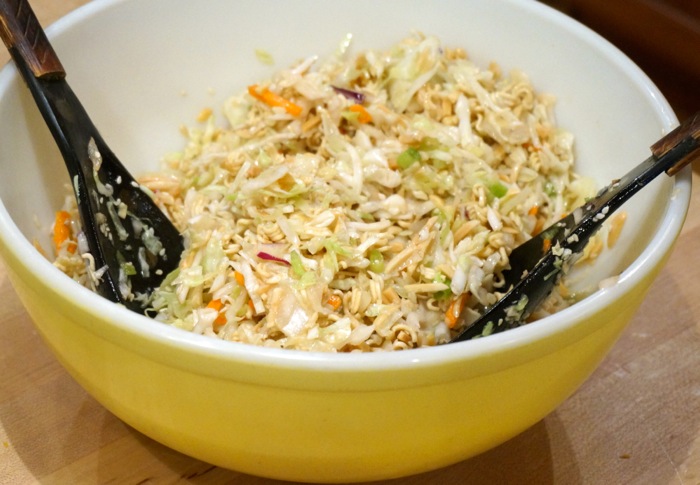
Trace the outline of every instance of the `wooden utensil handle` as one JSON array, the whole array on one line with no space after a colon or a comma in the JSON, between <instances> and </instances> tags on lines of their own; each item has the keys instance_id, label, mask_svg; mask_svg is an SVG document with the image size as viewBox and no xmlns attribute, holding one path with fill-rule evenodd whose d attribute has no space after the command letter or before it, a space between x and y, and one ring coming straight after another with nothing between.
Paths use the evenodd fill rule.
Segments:
<instances>
[{"instance_id":1,"label":"wooden utensil handle","mask_svg":"<svg viewBox=\"0 0 700 485\"><path fill-rule=\"evenodd\" d=\"M668 169L666 172L669 176L673 175L686 165L695 160L700 158L700 111L684 121L682 124L652 145L651 150L654 156L658 159L683 142L689 143L689 149L686 155Z\"/></svg>"},{"instance_id":2,"label":"wooden utensil handle","mask_svg":"<svg viewBox=\"0 0 700 485\"><path fill-rule=\"evenodd\" d=\"M0 0L0 36L13 57L19 55L27 64L37 78L65 78L65 71L53 48L50 44L39 22L27 0Z\"/></svg>"}]
</instances>

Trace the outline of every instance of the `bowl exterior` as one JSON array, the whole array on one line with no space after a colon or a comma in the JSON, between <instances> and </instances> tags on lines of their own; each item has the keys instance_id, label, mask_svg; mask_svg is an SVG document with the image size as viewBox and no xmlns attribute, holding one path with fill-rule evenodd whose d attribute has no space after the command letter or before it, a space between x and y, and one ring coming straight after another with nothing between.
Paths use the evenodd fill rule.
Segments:
<instances>
[{"instance_id":1,"label":"bowl exterior","mask_svg":"<svg viewBox=\"0 0 700 485\"><path fill-rule=\"evenodd\" d=\"M129 335L100 330L99 316L66 302L24 269L21 263L4 254L13 284L40 333L65 368L96 399L119 418L146 435L174 449L212 464L260 476L309 482L351 482L394 478L439 468L479 454L515 436L543 418L576 389L597 366L639 306L656 270L611 306L589 316L585 335L566 332L497 354L438 365L430 371L437 377L434 384L420 381L411 386L411 369L382 370L368 375L303 369L293 370L242 363L236 366L208 355L196 356L179 366L172 364L172 349L160 342L136 341ZM258 385L232 375L267 374L270 382ZM216 366L227 367L228 375L211 375ZM496 359L500 365L498 372L486 372Z\"/></svg>"}]
</instances>

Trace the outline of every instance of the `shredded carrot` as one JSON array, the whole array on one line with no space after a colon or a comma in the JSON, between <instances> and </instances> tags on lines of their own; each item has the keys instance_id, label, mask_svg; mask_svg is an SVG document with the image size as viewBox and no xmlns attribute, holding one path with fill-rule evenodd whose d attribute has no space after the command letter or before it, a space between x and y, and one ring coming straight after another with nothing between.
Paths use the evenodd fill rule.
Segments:
<instances>
[{"instance_id":1,"label":"shredded carrot","mask_svg":"<svg viewBox=\"0 0 700 485\"><path fill-rule=\"evenodd\" d=\"M240 286L244 286L245 282L245 279L243 274L237 271L234 272L234 277L236 281Z\"/></svg>"},{"instance_id":2,"label":"shredded carrot","mask_svg":"<svg viewBox=\"0 0 700 485\"><path fill-rule=\"evenodd\" d=\"M445 320L449 328L454 328L457 322L458 318L462 311L466 303L466 299L465 295L460 295L451 302L446 312L445 316Z\"/></svg>"},{"instance_id":3,"label":"shredded carrot","mask_svg":"<svg viewBox=\"0 0 700 485\"><path fill-rule=\"evenodd\" d=\"M70 214L66 211L59 211L56 213L53 231L53 240L56 251L58 253L66 240L70 238L71 232L68 223L70 220ZM75 242L69 241L67 249L70 253L74 253L77 246Z\"/></svg>"},{"instance_id":4,"label":"shredded carrot","mask_svg":"<svg viewBox=\"0 0 700 485\"><path fill-rule=\"evenodd\" d=\"M303 109L298 105L275 93L266 88L262 89L262 91L258 91L258 85L252 85L248 87L248 91L251 96L259 100L272 107L282 107L290 114L294 116L299 116Z\"/></svg>"},{"instance_id":5,"label":"shredded carrot","mask_svg":"<svg viewBox=\"0 0 700 485\"><path fill-rule=\"evenodd\" d=\"M213 309L220 313L214 321L214 325L222 325L226 324L227 320L225 316L221 311L223 304L220 299L216 299L210 301L206 307Z\"/></svg>"},{"instance_id":6,"label":"shredded carrot","mask_svg":"<svg viewBox=\"0 0 700 485\"><path fill-rule=\"evenodd\" d=\"M537 218L535 225L533 229L532 234L533 235L539 234L542 230L544 226L544 218Z\"/></svg>"},{"instance_id":7,"label":"shredded carrot","mask_svg":"<svg viewBox=\"0 0 700 485\"><path fill-rule=\"evenodd\" d=\"M349 111L353 112L358 113L357 121L362 124L368 123L372 122L372 116L363 106L358 104L355 104L349 107Z\"/></svg>"},{"instance_id":8,"label":"shredded carrot","mask_svg":"<svg viewBox=\"0 0 700 485\"><path fill-rule=\"evenodd\" d=\"M335 310L339 310L338 309L342 304L342 299L339 295L335 294L333 294L328 297L327 303Z\"/></svg>"},{"instance_id":9,"label":"shredded carrot","mask_svg":"<svg viewBox=\"0 0 700 485\"><path fill-rule=\"evenodd\" d=\"M255 313L255 307L253 302L252 299L249 299L248 301L248 305L252 312Z\"/></svg>"},{"instance_id":10,"label":"shredded carrot","mask_svg":"<svg viewBox=\"0 0 700 485\"><path fill-rule=\"evenodd\" d=\"M548 252L551 247L552 243L551 239L547 238L548 239L544 239L543 244L543 252Z\"/></svg>"},{"instance_id":11,"label":"shredded carrot","mask_svg":"<svg viewBox=\"0 0 700 485\"><path fill-rule=\"evenodd\" d=\"M529 209L528 214L532 216L536 216L538 214L539 210L539 206L538 205L534 205Z\"/></svg>"},{"instance_id":12,"label":"shredded carrot","mask_svg":"<svg viewBox=\"0 0 700 485\"><path fill-rule=\"evenodd\" d=\"M220 299L216 299L212 300L208 303L207 308L209 308L213 309L218 312L219 311L220 311L223 306L223 304Z\"/></svg>"}]
</instances>

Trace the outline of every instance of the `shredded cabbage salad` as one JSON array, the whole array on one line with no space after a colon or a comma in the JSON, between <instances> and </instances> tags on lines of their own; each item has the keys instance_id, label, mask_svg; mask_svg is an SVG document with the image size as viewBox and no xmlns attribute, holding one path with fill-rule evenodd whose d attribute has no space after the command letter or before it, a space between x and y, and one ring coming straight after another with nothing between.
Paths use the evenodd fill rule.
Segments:
<instances>
[{"instance_id":1,"label":"shredded cabbage salad","mask_svg":"<svg viewBox=\"0 0 700 485\"><path fill-rule=\"evenodd\" d=\"M353 56L347 42L329 59L309 57L226 100L221 115L205 108L194 126L181 129L188 141L183 151L167 155L162 172L146 174L140 180L187 238L180 268L170 275L150 301L151 313L161 322L217 338L265 346L316 351L367 351L411 348L445 343L457 329L457 315L463 310L476 317L473 307L495 303L503 289L500 272L507 268L511 250L595 194L594 182L573 173L573 135L555 125L553 96L536 92L526 74L517 70L504 74L496 63L480 68L459 48L447 48L435 37L416 33L385 51L369 50ZM61 249L55 264L85 283L84 255ZM573 297L562 284L538 314L547 314L569 304ZM578 262L594 258L601 249L601 241L593 241ZM74 202L65 206L77 225Z\"/></svg>"}]
</instances>

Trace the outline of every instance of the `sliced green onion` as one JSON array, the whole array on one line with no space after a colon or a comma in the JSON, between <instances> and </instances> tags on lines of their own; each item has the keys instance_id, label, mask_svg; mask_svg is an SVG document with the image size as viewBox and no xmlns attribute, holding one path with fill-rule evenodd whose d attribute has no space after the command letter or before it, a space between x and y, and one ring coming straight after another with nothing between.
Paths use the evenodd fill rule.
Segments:
<instances>
[{"instance_id":1,"label":"sliced green onion","mask_svg":"<svg viewBox=\"0 0 700 485\"><path fill-rule=\"evenodd\" d=\"M137 274L137 273L136 269L133 263L129 262L125 262L121 264L121 268L126 276L133 276Z\"/></svg>"},{"instance_id":2,"label":"sliced green onion","mask_svg":"<svg viewBox=\"0 0 700 485\"><path fill-rule=\"evenodd\" d=\"M324 246L327 251L334 252L341 256L348 257L352 255L349 250L341 246L336 240L332 239L325 239L324 242Z\"/></svg>"},{"instance_id":3,"label":"sliced green onion","mask_svg":"<svg viewBox=\"0 0 700 485\"><path fill-rule=\"evenodd\" d=\"M546 182L543 188L545 194L549 196L549 197L553 197L557 195L557 191L555 186L553 182L549 181L547 182Z\"/></svg>"},{"instance_id":4,"label":"sliced green onion","mask_svg":"<svg viewBox=\"0 0 700 485\"><path fill-rule=\"evenodd\" d=\"M433 297L437 300L442 300L447 299L452 297L452 292L450 288L445 289L434 293ZM433 280L436 283L441 283L446 285L449 287L451 284L451 279L442 273L438 272Z\"/></svg>"},{"instance_id":5,"label":"sliced green onion","mask_svg":"<svg viewBox=\"0 0 700 485\"><path fill-rule=\"evenodd\" d=\"M503 184L499 180L488 185L487 187L493 196L500 199L507 194L508 188Z\"/></svg>"},{"instance_id":6,"label":"sliced green onion","mask_svg":"<svg viewBox=\"0 0 700 485\"><path fill-rule=\"evenodd\" d=\"M421 156L419 151L413 147L409 147L399 155L396 162L398 166L402 169L406 169L416 162L421 160Z\"/></svg>"},{"instance_id":7,"label":"sliced green onion","mask_svg":"<svg viewBox=\"0 0 700 485\"><path fill-rule=\"evenodd\" d=\"M372 249L369 253L369 259L370 263L369 267L370 271L371 271L377 274L383 273L385 267L384 262L384 258L381 252L377 249Z\"/></svg>"}]
</instances>

